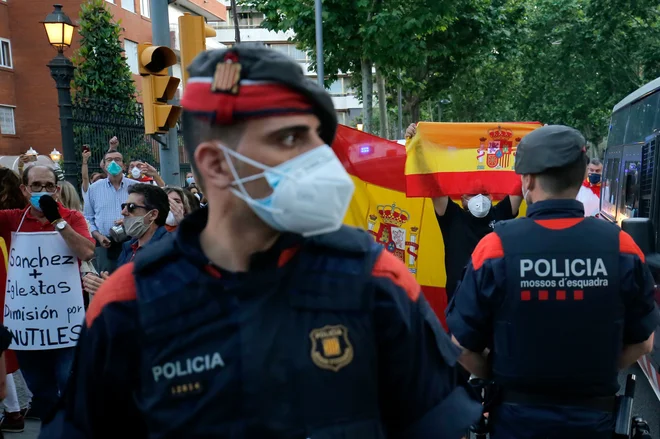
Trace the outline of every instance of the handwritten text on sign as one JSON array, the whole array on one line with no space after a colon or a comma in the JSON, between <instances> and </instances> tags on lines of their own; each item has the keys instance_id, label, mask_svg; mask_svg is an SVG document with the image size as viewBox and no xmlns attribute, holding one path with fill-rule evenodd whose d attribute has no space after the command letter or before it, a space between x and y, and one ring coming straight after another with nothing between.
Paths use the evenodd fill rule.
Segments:
<instances>
[{"instance_id":1,"label":"handwritten text on sign","mask_svg":"<svg viewBox=\"0 0 660 439\"><path fill-rule=\"evenodd\" d=\"M13 339L10 348L17 350L38 350L55 349L75 346L80 334L82 321L85 314L78 261L58 232L40 232L38 233L13 233L9 255L6 295L4 313L4 324L12 331Z\"/></svg>"}]
</instances>

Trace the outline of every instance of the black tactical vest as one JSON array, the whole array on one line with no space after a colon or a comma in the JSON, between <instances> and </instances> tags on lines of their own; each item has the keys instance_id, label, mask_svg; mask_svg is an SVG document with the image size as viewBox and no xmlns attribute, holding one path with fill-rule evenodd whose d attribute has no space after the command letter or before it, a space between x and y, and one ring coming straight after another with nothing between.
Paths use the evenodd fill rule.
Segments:
<instances>
[{"instance_id":1,"label":"black tactical vest","mask_svg":"<svg viewBox=\"0 0 660 439\"><path fill-rule=\"evenodd\" d=\"M503 387L520 392L585 396L613 396L618 389L617 377L618 373L617 362L622 351L624 306L619 287L619 227L589 217L570 228L558 230L547 229L527 217L496 224L495 232L500 238L503 246L506 270L506 294L494 317L493 375Z\"/></svg>"},{"instance_id":2,"label":"black tactical vest","mask_svg":"<svg viewBox=\"0 0 660 439\"><path fill-rule=\"evenodd\" d=\"M381 248L365 232L343 227L337 232L303 241L301 250L285 267L249 277L247 282L232 282L214 277L184 258L173 239L145 250L135 261L140 321L143 331L140 388L136 398L146 420L151 438L200 437L247 438L379 439L385 437L379 414L376 345L372 319L373 297L365 287Z\"/></svg>"}]
</instances>

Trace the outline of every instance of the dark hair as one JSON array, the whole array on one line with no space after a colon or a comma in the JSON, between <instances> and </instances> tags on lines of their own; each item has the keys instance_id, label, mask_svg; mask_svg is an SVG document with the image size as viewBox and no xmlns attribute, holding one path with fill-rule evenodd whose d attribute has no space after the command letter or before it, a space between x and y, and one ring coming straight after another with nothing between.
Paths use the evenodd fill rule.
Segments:
<instances>
[{"instance_id":1,"label":"dark hair","mask_svg":"<svg viewBox=\"0 0 660 439\"><path fill-rule=\"evenodd\" d=\"M29 175L32 169L39 168L43 168L47 169L52 173L54 181L52 183L57 184L59 180L55 171L52 167L36 164L38 165L32 165L27 167L23 172L22 177L22 181L23 185L28 186L29 179Z\"/></svg>"},{"instance_id":2,"label":"dark hair","mask_svg":"<svg viewBox=\"0 0 660 439\"><path fill-rule=\"evenodd\" d=\"M586 155L582 155L578 159L566 166L555 168L551 168L536 176L541 187L544 191L552 195L558 195L572 189L579 190L584 178L587 161Z\"/></svg>"},{"instance_id":3,"label":"dark hair","mask_svg":"<svg viewBox=\"0 0 660 439\"><path fill-rule=\"evenodd\" d=\"M159 212L155 222L158 226L164 226L170 210L169 205L169 199L164 190L157 186L149 184L137 183L128 187L128 194L138 194L144 197L145 206L151 209L155 209Z\"/></svg>"},{"instance_id":4,"label":"dark hair","mask_svg":"<svg viewBox=\"0 0 660 439\"><path fill-rule=\"evenodd\" d=\"M20 188L21 182L20 178L15 172L8 168L0 168L0 209L22 209L26 207L27 201Z\"/></svg>"},{"instance_id":5,"label":"dark hair","mask_svg":"<svg viewBox=\"0 0 660 439\"><path fill-rule=\"evenodd\" d=\"M185 196L188 201L190 208L190 213L191 213L199 209L200 209L201 205L200 206L200 201L191 191L187 189L183 189L183 192Z\"/></svg>"}]
</instances>

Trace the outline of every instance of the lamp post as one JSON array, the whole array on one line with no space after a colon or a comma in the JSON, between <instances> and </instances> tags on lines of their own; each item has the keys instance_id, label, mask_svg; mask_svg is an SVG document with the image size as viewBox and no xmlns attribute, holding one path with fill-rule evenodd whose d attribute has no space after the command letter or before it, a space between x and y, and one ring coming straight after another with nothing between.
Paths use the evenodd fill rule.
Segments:
<instances>
[{"instance_id":1,"label":"lamp post","mask_svg":"<svg viewBox=\"0 0 660 439\"><path fill-rule=\"evenodd\" d=\"M61 158L62 157L60 152L55 148L54 148L52 152L49 155L51 159L54 163L59 163L59 162Z\"/></svg>"},{"instance_id":2,"label":"lamp post","mask_svg":"<svg viewBox=\"0 0 660 439\"><path fill-rule=\"evenodd\" d=\"M448 105L451 103L451 100L447 99L441 99L439 102L439 122L442 122L443 108L443 106Z\"/></svg>"},{"instance_id":3,"label":"lamp post","mask_svg":"<svg viewBox=\"0 0 660 439\"><path fill-rule=\"evenodd\" d=\"M50 13L42 23L45 29L49 43L58 52L56 57L52 59L48 65L51 75L55 81L58 94L58 102L62 143L64 154L64 167L65 179L77 188L78 182L76 164L73 126L72 103L70 91L70 84L74 75L74 67L71 61L63 54L66 49L71 46L75 26L70 19L62 10L62 5L54 4L54 11Z\"/></svg>"}]
</instances>

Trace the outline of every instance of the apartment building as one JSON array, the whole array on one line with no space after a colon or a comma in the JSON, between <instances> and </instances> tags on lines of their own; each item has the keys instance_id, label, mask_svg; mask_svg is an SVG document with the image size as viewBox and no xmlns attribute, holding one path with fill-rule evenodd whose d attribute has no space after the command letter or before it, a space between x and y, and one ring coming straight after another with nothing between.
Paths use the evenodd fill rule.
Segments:
<instances>
[{"instance_id":1,"label":"apartment building","mask_svg":"<svg viewBox=\"0 0 660 439\"><path fill-rule=\"evenodd\" d=\"M49 44L41 22L53 9L52 2L41 0L0 0L0 156L21 154L31 146L41 154L46 154L55 147L61 151L61 138L56 88L47 65L57 53ZM139 90L137 51L138 43L151 41L150 0L106 0L110 11L123 28L122 38L126 58ZM170 32L173 47L178 44L178 17L185 12L204 16L208 21L221 22L227 18L226 6L220 0L169 0ZM75 23L78 19L80 6L85 0L57 0L63 6L63 10ZM78 47L79 38L75 31L73 45L65 53L69 58ZM180 66L174 66L174 74L180 76Z\"/></svg>"},{"instance_id":2,"label":"apartment building","mask_svg":"<svg viewBox=\"0 0 660 439\"><path fill-rule=\"evenodd\" d=\"M306 52L297 48L295 42L295 35L294 31L280 32L274 32L260 27L264 19L263 14L251 9L238 6L237 11L239 23L240 37L242 42L259 42L264 43L272 48L289 56L299 63L308 78L313 81L317 82L317 74L310 66L310 61ZM362 106L356 97L354 88L349 74L340 74L337 80L332 83L328 88L334 102L339 122L346 125L354 125L354 120L362 111ZM227 21L208 23L216 29L216 41L228 46L235 44L235 31L233 15L236 11L231 10L230 1L224 1L228 11Z\"/></svg>"}]
</instances>

